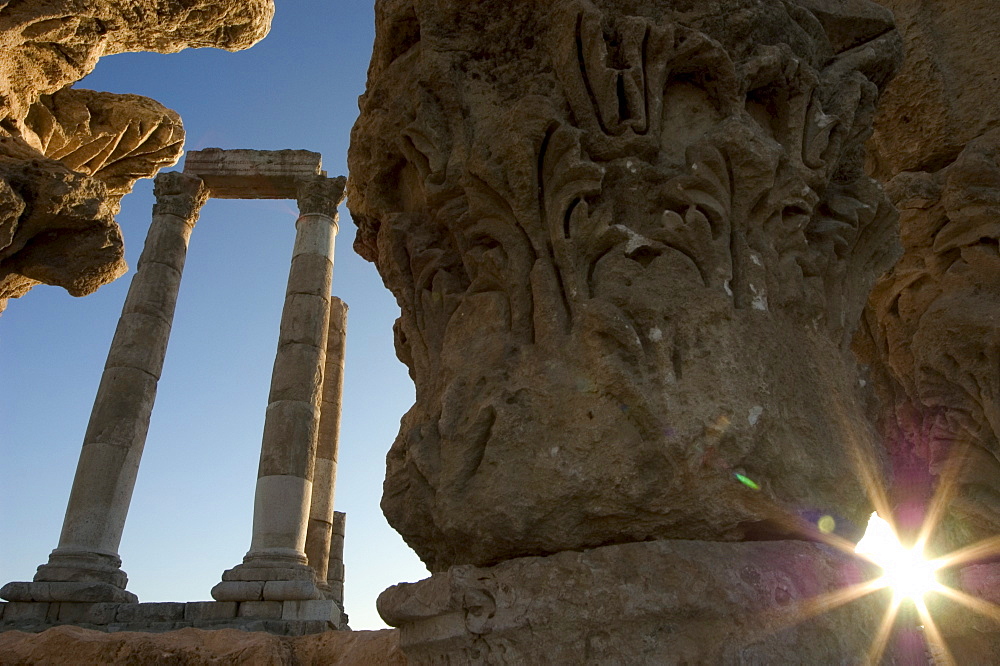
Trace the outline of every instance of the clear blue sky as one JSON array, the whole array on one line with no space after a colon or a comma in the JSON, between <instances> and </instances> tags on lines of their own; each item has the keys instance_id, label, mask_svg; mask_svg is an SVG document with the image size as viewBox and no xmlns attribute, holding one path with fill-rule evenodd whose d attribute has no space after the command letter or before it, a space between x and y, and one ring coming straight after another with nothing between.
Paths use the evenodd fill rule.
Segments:
<instances>
[{"instance_id":1,"label":"clear blue sky","mask_svg":"<svg viewBox=\"0 0 1000 666\"><path fill-rule=\"evenodd\" d=\"M224 570L238 564L249 547L254 489L264 413L296 220L295 202L209 200L193 233L166 361L120 553L131 589L144 601L205 601ZM211 49L188 50L177 54L124 54L101 59L94 73L76 87L148 96L181 113L187 132L187 151L211 147L267 149L299 148L321 152L329 175L347 174L346 153L373 41L373 0L279 0L270 36L248 51L232 53ZM43 286L10 303L0 320L0 582L30 579L56 545L82 440L107 352L132 273L84 298L74 299L61 289ZM336 506L347 513L346 564L346 606L354 629L384 627L375 610L376 595L391 584L427 577L426 569L384 520L379 507L385 455L413 398L412 384L393 351L391 326L399 310L372 266L353 253L354 224L342 206L332 291L349 304L345 387ZM134 268L150 221L152 181L144 180L124 200L118 220L123 230L128 264Z\"/></svg>"}]
</instances>

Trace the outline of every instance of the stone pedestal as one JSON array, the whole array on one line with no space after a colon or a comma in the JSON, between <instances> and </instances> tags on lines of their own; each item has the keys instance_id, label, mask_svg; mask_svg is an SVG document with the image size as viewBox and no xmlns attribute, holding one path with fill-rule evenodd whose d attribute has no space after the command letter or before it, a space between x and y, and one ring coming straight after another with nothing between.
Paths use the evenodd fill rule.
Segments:
<instances>
[{"instance_id":1,"label":"stone pedestal","mask_svg":"<svg viewBox=\"0 0 1000 666\"><path fill-rule=\"evenodd\" d=\"M412 664L470 663L485 664L806 664L863 663L889 599L884 591L836 608L825 606L821 596L877 576L877 570L859 560L818 544L798 541L739 543L684 541L654 541L510 560L489 568L457 566L417 583L397 585L383 592L377 604L384 621L401 629L401 646Z\"/></svg>"}]
</instances>

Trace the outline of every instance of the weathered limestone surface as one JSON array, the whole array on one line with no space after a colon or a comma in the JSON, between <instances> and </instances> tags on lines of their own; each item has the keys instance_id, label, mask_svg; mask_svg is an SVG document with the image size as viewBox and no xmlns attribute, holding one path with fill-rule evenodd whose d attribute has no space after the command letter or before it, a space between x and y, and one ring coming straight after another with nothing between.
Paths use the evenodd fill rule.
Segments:
<instances>
[{"instance_id":1,"label":"weathered limestone surface","mask_svg":"<svg viewBox=\"0 0 1000 666\"><path fill-rule=\"evenodd\" d=\"M877 0L894 12L897 26L905 41L905 58L903 67L881 100L869 151L870 169L879 180L887 181L903 171L936 171L952 162L970 141L1000 124L1000 100L996 97L1000 86L1000 51L995 47L1000 39L1000 23L993 0L963 0L959 2L944 0Z\"/></svg>"},{"instance_id":2,"label":"weathered limestone surface","mask_svg":"<svg viewBox=\"0 0 1000 666\"><path fill-rule=\"evenodd\" d=\"M407 660L398 647L397 630L342 632L329 632L304 637L286 638L259 632L245 632L232 629L208 631L190 628L163 634L120 632L111 634L70 626L52 628L40 634L13 632L0 633L0 663L6 666L36 664L75 666L79 664L124 663L140 666L146 665L177 664L220 666L242 664L324 664L350 666L405 666Z\"/></svg>"},{"instance_id":3,"label":"weathered limestone surface","mask_svg":"<svg viewBox=\"0 0 1000 666\"><path fill-rule=\"evenodd\" d=\"M901 524L913 530L922 520L932 495L953 461L965 462L954 497L946 502L946 518L934 538L933 549L945 552L1000 533L1000 375L997 371L1000 337L1000 134L1000 85L997 77L1000 70L1000 20L995 3L983 1L953 3L942 0L884 0L894 11L905 39L907 59L900 76L888 87L869 146L873 173L888 182L887 191L899 210L904 256L873 291L856 346L871 370L882 398L883 436L893 466L891 497Z\"/></svg>"},{"instance_id":4,"label":"weathered limestone surface","mask_svg":"<svg viewBox=\"0 0 1000 666\"><path fill-rule=\"evenodd\" d=\"M889 598L886 594L874 595L823 614L813 605L820 596L873 577L858 561L821 545L796 541L729 543L666 540L601 547L592 550L510 560L487 569L461 565L417 583L396 585L379 596L379 610L388 623L402 627L399 642L413 664L695 664L862 663Z\"/></svg>"},{"instance_id":5,"label":"weathered limestone surface","mask_svg":"<svg viewBox=\"0 0 1000 666\"><path fill-rule=\"evenodd\" d=\"M19 297L39 282L61 286L75 296L85 295L125 273L121 234L114 220L120 198L138 178L152 177L161 167L175 163L181 153L183 131L176 113L151 100L132 95L122 95L67 88L91 72L100 56L131 51L175 52L188 47L214 47L236 50L247 48L266 35L273 12L273 0L142 0L127 3L68 0L29 0L0 6L0 273L0 311L9 297Z\"/></svg>"},{"instance_id":6,"label":"weathered limestone surface","mask_svg":"<svg viewBox=\"0 0 1000 666\"><path fill-rule=\"evenodd\" d=\"M189 153L185 160L184 172L195 174L205 182L213 198L264 199L295 199L301 179L321 175L322 156L318 153L304 150L288 150L266 151L259 150L207 148Z\"/></svg>"},{"instance_id":7,"label":"weathered limestone surface","mask_svg":"<svg viewBox=\"0 0 1000 666\"><path fill-rule=\"evenodd\" d=\"M898 64L901 49L890 12L871 2L735 0L707 3L674 0L517 2L385 0L377 3L375 51L350 152L349 206L359 229L355 248L375 264L403 311L396 325L397 354L409 367L418 395L388 456L382 507L392 524L435 572L460 563L484 565L514 557L656 538L734 541L788 534L787 517L808 522L831 513L842 535L858 535L870 509L848 451L873 447L856 368L848 346L873 280L896 260L895 216L878 186L863 173L863 151L879 92ZM738 482L749 476L759 492Z\"/></svg>"}]
</instances>

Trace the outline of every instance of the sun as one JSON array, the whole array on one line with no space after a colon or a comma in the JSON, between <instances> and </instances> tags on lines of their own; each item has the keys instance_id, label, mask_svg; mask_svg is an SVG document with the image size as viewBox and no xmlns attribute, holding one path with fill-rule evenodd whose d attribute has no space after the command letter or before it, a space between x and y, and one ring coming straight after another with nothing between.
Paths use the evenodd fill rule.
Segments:
<instances>
[{"instance_id":1,"label":"sun","mask_svg":"<svg viewBox=\"0 0 1000 666\"><path fill-rule=\"evenodd\" d=\"M897 603L907 600L920 603L927 593L938 590L940 586L936 574L940 564L926 560L920 547L907 548L903 546L889 523L873 512L870 519L866 533L856 546L855 552L871 560L883 569L882 583L893 591Z\"/></svg>"}]
</instances>

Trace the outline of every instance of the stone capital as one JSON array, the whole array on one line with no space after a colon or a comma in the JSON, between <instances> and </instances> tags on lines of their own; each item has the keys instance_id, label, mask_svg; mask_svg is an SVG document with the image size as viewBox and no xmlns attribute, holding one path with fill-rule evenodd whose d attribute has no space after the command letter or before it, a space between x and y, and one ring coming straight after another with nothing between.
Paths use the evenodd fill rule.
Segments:
<instances>
[{"instance_id":1,"label":"stone capital","mask_svg":"<svg viewBox=\"0 0 1000 666\"><path fill-rule=\"evenodd\" d=\"M346 178L343 176L331 178L322 175L300 179L298 187L297 198L300 215L320 214L334 219L337 214L337 208L345 197Z\"/></svg>"},{"instance_id":2,"label":"stone capital","mask_svg":"<svg viewBox=\"0 0 1000 666\"><path fill-rule=\"evenodd\" d=\"M205 203L209 197L209 191L200 178L179 172L164 172L157 175L154 181L154 193L156 200L153 209L153 216L168 214L183 218L193 224L197 221L200 209Z\"/></svg>"}]
</instances>

